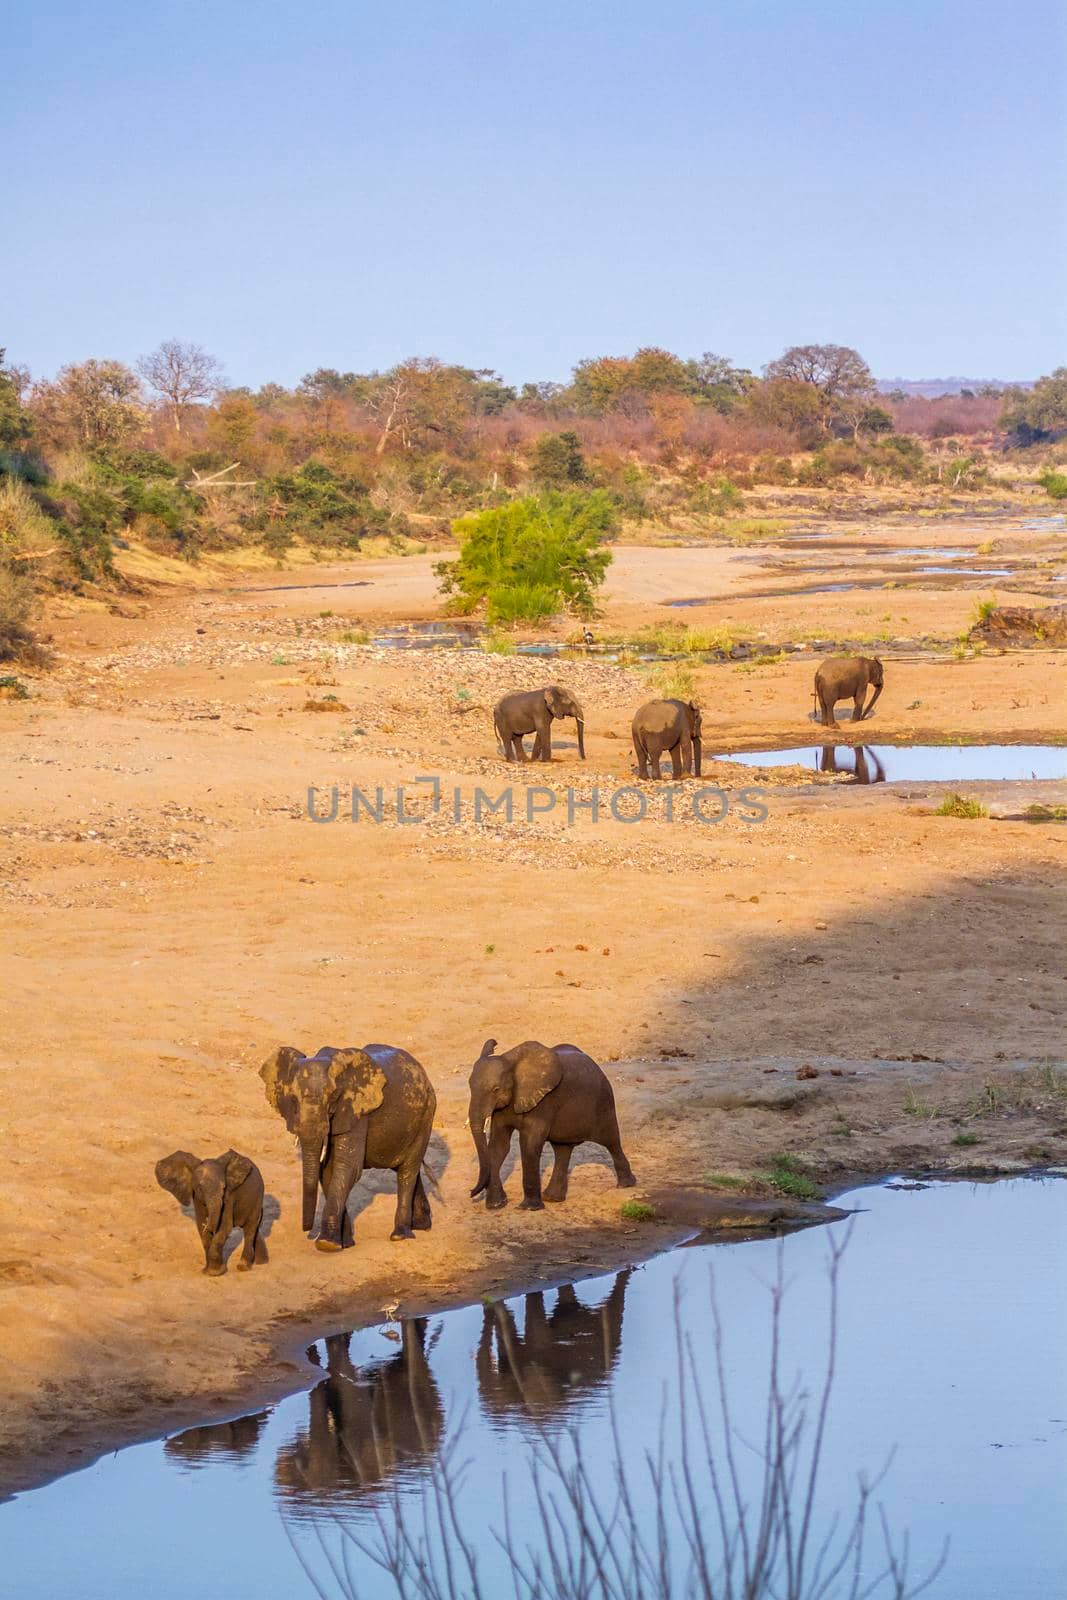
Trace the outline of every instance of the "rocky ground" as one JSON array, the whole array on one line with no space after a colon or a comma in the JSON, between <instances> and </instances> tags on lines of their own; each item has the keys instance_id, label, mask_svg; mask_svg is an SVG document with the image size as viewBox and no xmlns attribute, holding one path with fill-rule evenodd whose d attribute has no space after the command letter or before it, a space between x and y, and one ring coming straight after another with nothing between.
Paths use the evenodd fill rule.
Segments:
<instances>
[{"instance_id":1,"label":"rocky ground","mask_svg":"<svg viewBox=\"0 0 1067 1600\"><path fill-rule=\"evenodd\" d=\"M1061 1064L1066 973L1062 951L1067 782L965 786L991 813L976 820L937 816L937 784L870 786L789 769L759 773L721 759L736 750L811 743L811 655L691 667L705 717L706 783L724 791L727 814L713 825L691 815L692 782L681 786L668 821L664 791L649 792L644 821L624 821L634 788L628 719L654 686L657 664L382 649L359 641L386 622L428 616L436 605L421 557L127 594L116 611L68 606L53 618L55 666L0 703L0 900L4 918L0 1106L7 1158L0 1193L0 1455L7 1487L33 1482L106 1448L302 1382L304 1333L585 1273L655 1249L701 1224L766 1225L865 1172L1006 1170L1067 1164L1067 1078ZM740 634L852 636L861 626L934 635L944 647L895 660L867 739L880 742L1063 742L1067 653L1047 649L974 655L955 644L985 586L811 595L791 556L787 601L760 599L783 556L715 548L620 551L599 633L679 616L660 603L683 584ZM283 1126L266 1105L256 1067L275 1045L380 1040L406 1045L428 1067L440 1100L431 1157L443 1190L431 1235L391 1245L388 1183L361 1189L356 1250L337 1258L318 1254L299 1233L297 1164ZM485 1036L575 1041L610 1066L629 1154L653 1219L624 1218L610 1170L589 1150L563 1209L489 1214L466 1198L474 1167L465 1117L466 1074ZM153 1161L176 1146L213 1154L232 1144L259 1161L268 1184L271 1264L248 1275L202 1278L194 1229L152 1179ZM564 726L551 768L507 769L493 750L489 709L501 692L557 678L571 686L587 709L587 762ZM1051 534L1014 523L981 536L1045 566L1048 588L1063 568ZM495 798L511 782L514 816L475 817L476 790ZM762 788L767 819L756 822L740 791ZM930 546L961 539L956 525L922 529ZM354 787L382 813L350 820ZM840 553L843 582L870 554ZM1023 820L1035 800L1050 820Z\"/></svg>"}]
</instances>

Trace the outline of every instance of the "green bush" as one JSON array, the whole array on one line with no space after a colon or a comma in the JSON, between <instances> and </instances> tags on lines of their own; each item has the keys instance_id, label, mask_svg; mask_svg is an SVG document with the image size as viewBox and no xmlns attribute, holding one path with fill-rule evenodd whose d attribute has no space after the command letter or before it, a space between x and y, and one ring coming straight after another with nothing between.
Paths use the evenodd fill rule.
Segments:
<instances>
[{"instance_id":1,"label":"green bush","mask_svg":"<svg viewBox=\"0 0 1067 1600\"><path fill-rule=\"evenodd\" d=\"M243 519L246 528L259 534L266 549L280 555L297 537L312 545L355 550L368 534L406 531L406 519L394 517L370 501L367 485L359 476L342 474L323 463L311 459L293 471L276 474L263 480L256 488L257 508Z\"/></svg>"},{"instance_id":2,"label":"green bush","mask_svg":"<svg viewBox=\"0 0 1067 1600\"><path fill-rule=\"evenodd\" d=\"M715 484L702 484L690 495L688 509L695 513L707 513L724 516L740 509L743 503L743 496L737 486L726 477L720 477Z\"/></svg>"},{"instance_id":3,"label":"green bush","mask_svg":"<svg viewBox=\"0 0 1067 1600\"><path fill-rule=\"evenodd\" d=\"M933 815L962 819L975 820L988 817L988 810L976 800L953 793L945 799L935 811Z\"/></svg>"},{"instance_id":4,"label":"green bush","mask_svg":"<svg viewBox=\"0 0 1067 1600\"><path fill-rule=\"evenodd\" d=\"M1038 480L1044 488L1050 498L1057 501L1067 499L1067 473L1060 471L1049 469L1041 473Z\"/></svg>"},{"instance_id":5,"label":"green bush","mask_svg":"<svg viewBox=\"0 0 1067 1600\"><path fill-rule=\"evenodd\" d=\"M587 474L579 437L573 430L566 430L555 434L544 434L536 441L531 469L535 482L545 489L560 489L585 481Z\"/></svg>"},{"instance_id":6,"label":"green bush","mask_svg":"<svg viewBox=\"0 0 1067 1600\"><path fill-rule=\"evenodd\" d=\"M609 496L600 490L589 493L553 493L522 499L456 520L452 527L461 547L459 559L434 564L443 592L452 596L451 609L467 615L483 604L490 624L545 620L565 609L587 618L594 613L594 590L602 584L612 555L602 544L615 525L615 511Z\"/></svg>"}]
</instances>

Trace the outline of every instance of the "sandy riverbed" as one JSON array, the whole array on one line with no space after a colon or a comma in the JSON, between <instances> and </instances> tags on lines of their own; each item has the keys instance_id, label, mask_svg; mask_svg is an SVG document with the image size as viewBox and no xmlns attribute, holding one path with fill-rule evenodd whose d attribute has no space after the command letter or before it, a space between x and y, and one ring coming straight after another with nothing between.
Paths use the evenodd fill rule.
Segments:
<instances>
[{"instance_id":1,"label":"sandy riverbed","mask_svg":"<svg viewBox=\"0 0 1067 1600\"><path fill-rule=\"evenodd\" d=\"M653 1248L715 1212L708 1174L754 1174L779 1150L800 1154L827 1185L850 1172L1064 1163L1067 1104L1050 1064L1063 1049L1066 827L1015 821L1031 798L1067 802L1067 784L966 786L995 812L978 823L934 817L935 786L767 785L768 820L592 822L587 808L566 826L566 785L580 801L632 782L628 715L649 690L639 673L592 660L550 666L501 656L390 654L336 641L356 621L437 614L428 557L219 579L219 583L128 598L122 615L67 606L55 615L57 668L31 681L31 700L0 703L0 886L4 915L0 1103L6 1158L0 1193L1 1484L23 1486L101 1450L302 1379L294 1349L304 1328L359 1321L588 1270ZM440 1103L432 1156L444 1193L431 1235L391 1245L389 1197L365 1196L354 1252L323 1257L299 1233L297 1169L289 1138L265 1102L256 1066L274 1045L377 1040L408 1046L434 1077ZM468 1066L488 1036L575 1041L610 1066L631 1160L660 1220L625 1224L608 1167L583 1161L564 1209L488 1214L465 1198L474 1167L464 1117ZM707 550L619 550L599 628L669 617L663 598L714 593L707 618L758 631L960 633L983 585L752 599L773 583L809 583L802 564L786 575L718 546ZM581 767L564 728L547 784L559 795L554 814L527 826L452 824L447 809L417 825L315 825L306 817L307 786L386 790L431 773L468 801L478 783L496 794L506 775L492 748L488 707L507 688L560 676L586 703L588 761ZM1035 742L1067 736L1067 655L1037 651L959 661L926 657L893 664L869 737L873 740ZM233 1144L259 1160L271 1199L270 1265L249 1275L202 1278L194 1229L152 1179L153 1161L179 1145L208 1155ZM809 742L811 661L793 658L751 672L726 664L698 669L707 751ZM735 795L753 773L709 761L709 776ZM1048 537L1011 528L1009 539L1049 560ZM339 716L305 712L304 701L332 694L349 709ZM925 523L923 543L948 544L959 534Z\"/></svg>"}]
</instances>

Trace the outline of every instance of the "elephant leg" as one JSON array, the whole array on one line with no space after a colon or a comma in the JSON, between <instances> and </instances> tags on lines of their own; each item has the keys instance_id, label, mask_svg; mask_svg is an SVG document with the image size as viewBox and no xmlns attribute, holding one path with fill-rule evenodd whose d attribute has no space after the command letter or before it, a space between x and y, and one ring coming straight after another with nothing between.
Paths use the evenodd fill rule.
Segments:
<instances>
[{"instance_id":1,"label":"elephant leg","mask_svg":"<svg viewBox=\"0 0 1067 1600\"><path fill-rule=\"evenodd\" d=\"M574 1147L572 1145L560 1144L553 1141L554 1165L550 1180L543 1193L543 1197L546 1202L563 1202L566 1198L568 1186L569 1166Z\"/></svg>"},{"instance_id":2,"label":"elephant leg","mask_svg":"<svg viewBox=\"0 0 1067 1600\"><path fill-rule=\"evenodd\" d=\"M543 1209L540 1176L540 1161L545 1140L543 1134L539 1130L524 1126L520 1129L520 1148L524 1197L518 1209Z\"/></svg>"},{"instance_id":3,"label":"elephant leg","mask_svg":"<svg viewBox=\"0 0 1067 1600\"><path fill-rule=\"evenodd\" d=\"M670 756L672 767L672 775L675 781L679 780L683 774L683 766L682 751L680 743L673 746L670 751Z\"/></svg>"},{"instance_id":4,"label":"elephant leg","mask_svg":"<svg viewBox=\"0 0 1067 1600\"><path fill-rule=\"evenodd\" d=\"M515 759L520 762L525 762L527 757L523 741L523 736L516 733L513 737L513 746L515 754Z\"/></svg>"},{"instance_id":5,"label":"elephant leg","mask_svg":"<svg viewBox=\"0 0 1067 1600\"><path fill-rule=\"evenodd\" d=\"M432 1226L432 1215L423 1177L420 1170L414 1189L412 1216L412 1227L417 1231L423 1230L428 1231Z\"/></svg>"},{"instance_id":6,"label":"elephant leg","mask_svg":"<svg viewBox=\"0 0 1067 1600\"><path fill-rule=\"evenodd\" d=\"M394 1241L413 1238L413 1203L416 1184L419 1180L419 1170L421 1163L421 1153L413 1159L406 1159L397 1170L397 1202L393 1230L389 1238Z\"/></svg>"},{"instance_id":7,"label":"elephant leg","mask_svg":"<svg viewBox=\"0 0 1067 1600\"><path fill-rule=\"evenodd\" d=\"M535 758L544 762L551 761L551 722L538 731L535 746Z\"/></svg>"},{"instance_id":8,"label":"elephant leg","mask_svg":"<svg viewBox=\"0 0 1067 1600\"><path fill-rule=\"evenodd\" d=\"M852 721L857 722L863 720L863 708L865 696L865 688L861 688L853 698L853 714Z\"/></svg>"},{"instance_id":9,"label":"elephant leg","mask_svg":"<svg viewBox=\"0 0 1067 1600\"><path fill-rule=\"evenodd\" d=\"M642 746L635 741L634 747L638 765L638 774L641 779L647 780L649 775L647 758Z\"/></svg>"},{"instance_id":10,"label":"elephant leg","mask_svg":"<svg viewBox=\"0 0 1067 1600\"><path fill-rule=\"evenodd\" d=\"M621 1139L616 1113L612 1111L603 1128L604 1137L601 1141L611 1157L615 1170L618 1187L633 1187L637 1182L621 1144Z\"/></svg>"},{"instance_id":11,"label":"elephant leg","mask_svg":"<svg viewBox=\"0 0 1067 1600\"><path fill-rule=\"evenodd\" d=\"M347 1201L352 1188L362 1175L366 1146L367 1120L364 1115L352 1132L331 1137L328 1157L322 1172L322 1184L325 1200L317 1246L320 1250L335 1251L352 1242L351 1223L347 1216Z\"/></svg>"},{"instance_id":12,"label":"elephant leg","mask_svg":"<svg viewBox=\"0 0 1067 1600\"><path fill-rule=\"evenodd\" d=\"M836 718L834 708L836 702L825 695L821 695L820 698L823 714L823 724L827 726L836 726Z\"/></svg>"},{"instance_id":13,"label":"elephant leg","mask_svg":"<svg viewBox=\"0 0 1067 1600\"><path fill-rule=\"evenodd\" d=\"M258 1236L258 1226L249 1225L243 1229L243 1242L240 1260L237 1264L237 1271L248 1271L254 1265L256 1258L256 1243Z\"/></svg>"},{"instance_id":14,"label":"elephant leg","mask_svg":"<svg viewBox=\"0 0 1067 1600\"><path fill-rule=\"evenodd\" d=\"M261 1224L257 1223L254 1239L253 1253L255 1264L265 1264L270 1260L266 1244L261 1232Z\"/></svg>"},{"instance_id":15,"label":"elephant leg","mask_svg":"<svg viewBox=\"0 0 1067 1600\"><path fill-rule=\"evenodd\" d=\"M656 781L661 780L661 753L658 749L650 752L649 759L652 777Z\"/></svg>"},{"instance_id":16,"label":"elephant leg","mask_svg":"<svg viewBox=\"0 0 1067 1600\"><path fill-rule=\"evenodd\" d=\"M500 1178L501 1168L511 1146L513 1129L503 1124L494 1122L491 1129L487 1152L489 1179L486 1192L486 1209L500 1209L507 1205L507 1197Z\"/></svg>"}]
</instances>

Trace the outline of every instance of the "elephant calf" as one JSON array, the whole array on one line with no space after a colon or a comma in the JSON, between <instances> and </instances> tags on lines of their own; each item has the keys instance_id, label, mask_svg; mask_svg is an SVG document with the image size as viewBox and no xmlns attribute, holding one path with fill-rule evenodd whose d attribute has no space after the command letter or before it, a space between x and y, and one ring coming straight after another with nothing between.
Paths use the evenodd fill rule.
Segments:
<instances>
[{"instance_id":1,"label":"elephant calf","mask_svg":"<svg viewBox=\"0 0 1067 1600\"><path fill-rule=\"evenodd\" d=\"M815 696L819 719L825 726L835 726L834 706L839 699L853 698L853 721L857 722L870 717L884 685L884 670L882 662L878 658L856 657L834 657L826 660L818 668L815 677ZM864 710L864 699L869 684L875 690Z\"/></svg>"},{"instance_id":2,"label":"elephant calf","mask_svg":"<svg viewBox=\"0 0 1067 1600\"><path fill-rule=\"evenodd\" d=\"M700 709L695 703L674 699L649 701L637 711L632 721L632 738L641 779L652 777L659 781L661 755L670 753L673 779L678 780L685 771L701 777L702 749L702 721Z\"/></svg>"},{"instance_id":3,"label":"elephant calf","mask_svg":"<svg viewBox=\"0 0 1067 1600\"><path fill-rule=\"evenodd\" d=\"M494 707L494 727L507 761L523 761L527 759L523 741L525 734L534 733L533 760L551 761L551 727L553 720L572 716L576 719L579 755L584 761L584 712L572 694L558 685L550 685L542 689L505 695Z\"/></svg>"},{"instance_id":4,"label":"elephant calf","mask_svg":"<svg viewBox=\"0 0 1067 1600\"><path fill-rule=\"evenodd\" d=\"M556 1162L543 1199L559 1203L566 1198L570 1160L575 1146L588 1141L600 1143L612 1158L619 1187L631 1187L637 1182L622 1148L612 1086L598 1063L568 1043L549 1048L532 1040L497 1055L495 1039L485 1043L470 1076L469 1124L479 1161L479 1178L470 1195L474 1199L485 1190L487 1208L498 1209L508 1202L499 1176L516 1128L519 1132L524 1196L520 1209L542 1209L540 1162L545 1142L552 1143Z\"/></svg>"},{"instance_id":5,"label":"elephant calf","mask_svg":"<svg viewBox=\"0 0 1067 1600\"><path fill-rule=\"evenodd\" d=\"M155 1171L157 1182L184 1206L194 1205L197 1226L205 1253L204 1273L214 1276L223 1275L227 1269L221 1253L234 1226L243 1232L244 1240L238 1271L245 1271L268 1260L266 1245L260 1233L264 1200L264 1182L258 1167L248 1158L230 1149L215 1159L201 1159L186 1151L176 1151L156 1164Z\"/></svg>"}]
</instances>

